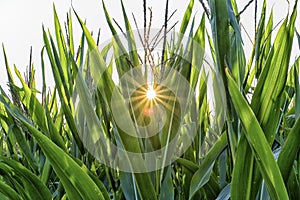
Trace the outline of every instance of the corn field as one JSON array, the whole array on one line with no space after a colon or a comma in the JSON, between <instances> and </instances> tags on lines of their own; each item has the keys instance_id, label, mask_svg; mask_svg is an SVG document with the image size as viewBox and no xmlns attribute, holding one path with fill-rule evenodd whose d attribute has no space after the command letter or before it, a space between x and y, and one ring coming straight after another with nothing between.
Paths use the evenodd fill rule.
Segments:
<instances>
[{"instance_id":1,"label":"corn field","mask_svg":"<svg viewBox=\"0 0 300 200\"><path fill-rule=\"evenodd\" d=\"M61 23L54 5L54 33L43 27L43 38L44 46L41 52L41 63L35 66L31 63L24 77L16 66L12 67L3 45L5 65L0 68L7 73L8 83L0 86L0 199L26 199L30 200L61 199L96 199L137 199L210 199L279 199L300 199L300 57L291 58L293 45L300 45L300 36L295 28L297 16L297 1L291 1L289 13L278 25L274 24L273 13L267 15L268 1L264 1L256 28L251 54L245 55L240 18L244 10L238 10L237 0L190 0L181 20L176 25L169 22L173 15L166 0L165 18L160 30L152 28L152 12L144 1L144 24L140 24L126 12L126 4L120 0L124 23L122 28L113 18L113 12L106 9L105 2L101 2L111 34L110 41L99 41L99 36L92 34L74 8L69 10L65 23ZM196 3L203 5L202 18L196 21L192 14ZM81 26L82 34L80 41L74 41L73 25ZM37 83L35 71L37 67L42 69L42 83ZM53 77L55 85L50 88L46 83L49 76ZM53 74L47 74L45 69L51 69Z\"/></svg>"}]
</instances>

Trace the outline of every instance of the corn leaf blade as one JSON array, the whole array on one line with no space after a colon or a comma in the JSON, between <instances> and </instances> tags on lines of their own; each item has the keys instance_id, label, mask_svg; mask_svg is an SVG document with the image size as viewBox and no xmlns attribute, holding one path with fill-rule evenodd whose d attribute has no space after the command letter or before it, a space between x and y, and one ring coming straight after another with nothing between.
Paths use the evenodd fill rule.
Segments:
<instances>
[{"instance_id":1,"label":"corn leaf blade","mask_svg":"<svg viewBox=\"0 0 300 200\"><path fill-rule=\"evenodd\" d=\"M244 129L244 133L251 148L252 152L259 167L261 173L265 181L271 198L274 199L288 199L288 195L278 166L273 156L273 154L267 140L261 127L259 123L252 110L245 99L240 92L236 84L227 71L228 83L228 87L230 95L232 99L233 104L241 120ZM231 198L235 199L234 197Z\"/></svg>"}]
</instances>

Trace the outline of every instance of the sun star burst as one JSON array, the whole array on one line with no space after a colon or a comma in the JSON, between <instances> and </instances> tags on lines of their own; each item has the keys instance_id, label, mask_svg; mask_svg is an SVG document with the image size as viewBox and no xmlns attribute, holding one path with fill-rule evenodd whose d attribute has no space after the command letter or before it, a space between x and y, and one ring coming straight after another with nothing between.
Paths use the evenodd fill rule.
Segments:
<instances>
[{"instance_id":1,"label":"sun star burst","mask_svg":"<svg viewBox=\"0 0 300 200\"><path fill-rule=\"evenodd\" d=\"M156 92L153 87L152 85L149 85L147 90L146 93L146 97L150 100L152 100L156 98Z\"/></svg>"}]
</instances>

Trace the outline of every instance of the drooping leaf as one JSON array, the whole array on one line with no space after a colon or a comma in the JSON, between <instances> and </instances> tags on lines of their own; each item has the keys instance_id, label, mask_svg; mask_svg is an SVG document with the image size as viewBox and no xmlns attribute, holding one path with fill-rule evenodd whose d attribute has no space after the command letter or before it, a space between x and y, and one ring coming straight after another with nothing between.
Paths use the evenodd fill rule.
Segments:
<instances>
[{"instance_id":1,"label":"drooping leaf","mask_svg":"<svg viewBox=\"0 0 300 200\"><path fill-rule=\"evenodd\" d=\"M97 186L93 181L81 168L70 156L33 126L30 123L13 105L6 101L2 98L0 98L1 101L5 106L12 116L13 116L23 124L37 141L41 148L44 153L49 160L54 170L62 182L67 194L70 199L80 199L78 198L87 199L104 199L103 195ZM85 184L78 184L83 183Z\"/></svg>"},{"instance_id":2,"label":"drooping leaf","mask_svg":"<svg viewBox=\"0 0 300 200\"><path fill-rule=\"evenodd\" d=\"M274 158L270 147L263 131L256 117L251 108L248 104L246 100L239 91L239 90L236 84L229 73L227 72L229 91L234 106L241 120L244 130L244 134L251 148L252 152L259 167L260 172L262 175L266 183L270 197L274 199L288 199L288 196L285 185L278 166ZM232 199L237 199L242 197L232 196L231 195ZM233 192L232 188L230 192ZM250 162L246 165L251 164Z\"/></svg>"},{"instance_id":3,"label":"drooping leaf","mask_svg":"<svg viewBox=\"0 0 300 200\"><path fill-rule=\"evenodd\" d=\"M17 194L15 190L11 187L1 181L0 182L0 193L2 193L7 199L7 200L11 199L18 200L22 200L21 196ZM1 195L0 198L2 198Z\"/></svg>"},{"instance_id":4,"label":"drooping leaf","mask_svg":"<svg viewBox=\"0 0 300 200\"><path fill-rule=\"evenodd\" d=\"M24 189L32 199L41 199L39 200L47 199L51 199L52 197L51 193L50 192L46 186L40 181L38 177L31 172L26 168L19 163L14 160L2 157L0 157L0 162L2 167L4 163L5 165L11 168L11 172L17 174L15 175L21 177L20 179L24 185Z\"/></svg>"}]
</instances>

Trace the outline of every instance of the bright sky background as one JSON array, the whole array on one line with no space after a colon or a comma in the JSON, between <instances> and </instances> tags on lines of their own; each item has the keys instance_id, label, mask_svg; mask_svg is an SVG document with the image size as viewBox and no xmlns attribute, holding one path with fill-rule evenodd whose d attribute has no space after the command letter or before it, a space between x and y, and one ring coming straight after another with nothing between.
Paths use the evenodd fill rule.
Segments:
<instances>
[{"instance_id":1,"label":"bright sky background","mask_svg":"<svg viewBox=\"0 0 300 200\"><path fill-rule=\"evenodd\" d=\"M30 45L33 47L33 60L36 70L37 81L41 80L40 65L41 61L40 56L40 52L43 46L42 31L42 24L54 34L53 11L52 6L54 1L61 23L66 20L66 14L71 7L71 0L0 0L0 42L4 44L7 52L9 63L12 70L14 63L23 74L29 62ZM84 0L86 1L73 0L73 6L81 18L87 20L87 27L96 34L101 27L101 41L109 39L110 35L107 24L104 17L101 0ZM152 7L153 13L153 28L160 28L163 23L164 13L165 1L161 0L150 0L147 7ZM143 24L143 14L142 0L124 0L125 6L133 27L134 25L131 15L133 11L138 21L140 29ZM276 24L287 15L289 6L287 0L267 0L268 8L274 7L274 24ZM254 4L252 4L242 16L242 23L252 38L254 34ZM190 0L170 0L170 9L169 13L176 9L178 10L174 17L173 22L181 19ZM105 0L107 8L111 16L117 20L122 25L121 7L119 0ZM1 48L0 55L0 83L2 87L5 87L7 81L3 55ZM78 23L73 14L73 22L76 35L75 41L77 46L81 32ZM195 0L195 12L199 19L203 12L202 8L198 0ZM243 30L243 38L246 50L246 54L249 54L249 47L251 43ZM240 10L246 5L249 0L237 0L238 6ZM293 52L294 56L299 55L299 48L295 45ZM258 11L260 11L262 2L259 0L259 7ZM291 11L294 1L290 0L291 3L290 8ZM297 23L297 30L300 30L299 23L299 19ZM51 74L50 65L47 65L48 71ZM207 20L205 25L210 26ZM268 10L267 17L270 13L270 10ZM53 76L49 74L49 77Z\"/></svg>"}]
</instances>

